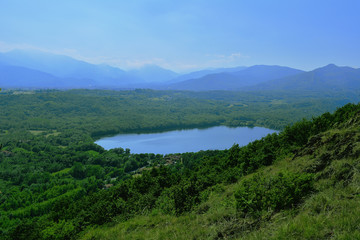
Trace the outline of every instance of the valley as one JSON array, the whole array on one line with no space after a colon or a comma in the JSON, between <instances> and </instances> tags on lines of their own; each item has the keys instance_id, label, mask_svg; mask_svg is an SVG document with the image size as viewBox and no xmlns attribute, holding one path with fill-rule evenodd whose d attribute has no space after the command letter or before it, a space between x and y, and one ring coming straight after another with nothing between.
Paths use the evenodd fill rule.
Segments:
<instances>
[{"instance_id":1,"label":"valley","mask_svg":"<svg viewBox=\"0 0 360 240\"><path fill-rule=\"evenodd\" d=\"M268 215L259 208L261 218L269 219L257 223L237 215L242 208L234 200L238 187L254 173L277 176L277 171L284 172L289 179L314 179L318 163L314 163L315 170L305 170L306 174L302 172L310 163L317 160L307 151L325 151L308 142L311 137L332 132L351 131L356 131L343 143L346 153L336 152L336 158L348 157L356 165L357 145L352 145L348 151L346 147L357 136L356 129L358 105L349 104L332 114L319 115L325 111L332 112L344 104L359 101L357 92L233 92L221 91L209 92L165 91L145 90L138 89L126 91L88 90L71 90L67 91L51 90L3 90L0 94L1 120L0 143L0 186L1 238L6 239L104 239L123 238L130 239L151 234L155 240L187 228L181 221L187 221L195 227L191 219L196 218L199 224L211 226L212 231L206 231L200 227L193 231L194 236L184 235L184 239L191 237L206 239L211 236L243 236L241 229L247 229L253 234L258 234L256 224L269 224L279 211L287 216L287 209L297 209L316 189L317 184L309 186L309 192L304 190L296 202L289 202L286 206L275 207ZM214 126L247 127L264 127L281 130L244 146L234 145L225 150L209 150L176 154L132 153L131 149L119 147L106 150L93 142L101 138L115 134L144 133L194 128L204 128ZM164 221L173 221L172 227L155 227L164 225ZM307 156L312 161L304 162L300 156ZM304 168L290 167L294 164L304 164ZM146 227L149 222L154 222L154 227ZM133 225L137 231L129 230ZM336 147L340 152L344 147ZM291 164L293 158L298 160ZM282 168L290 161L289 166Z\"/></svg>"}]
</instances>

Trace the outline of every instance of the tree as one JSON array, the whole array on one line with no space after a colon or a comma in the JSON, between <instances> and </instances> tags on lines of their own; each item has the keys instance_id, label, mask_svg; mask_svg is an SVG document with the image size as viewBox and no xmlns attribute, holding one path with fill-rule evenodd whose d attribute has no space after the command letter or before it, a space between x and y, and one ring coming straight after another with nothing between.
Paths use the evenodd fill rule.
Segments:
<instances>
[{"instance_id":1,"label":"tree","mask_svg":"<svg viewBox=\"0 0 360 240\"><path fill-rule=\"evenodd\" d=\"M75 162L72 168L71 169L70 173L73 177L78 179L82 179L86 177L86 170L84 166L82 166L84 165L78 162Z\"/></svg>"}]
</instances>

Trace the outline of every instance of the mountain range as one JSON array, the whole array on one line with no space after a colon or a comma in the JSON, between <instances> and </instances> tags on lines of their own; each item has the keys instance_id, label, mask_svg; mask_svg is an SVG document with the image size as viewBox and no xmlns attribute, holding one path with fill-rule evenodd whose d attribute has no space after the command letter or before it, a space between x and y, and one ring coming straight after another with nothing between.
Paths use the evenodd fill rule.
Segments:
<instances>
[{"instance_id":1,"label":"mountain range","mask_svg":"<svg viewBox=\"0 0 360 240\"><path fill-rule=\"evenodd\" d=\"M353 90L360 89L360 69L348 67L340 67L332 64L309 71L305 71L283 66L258 65L247 67L242 66L231 68L206 69L185 74L179 74L170 70L154 65L146 65L138 69L127 71L104 64L93 64L66 56L31 50L15 50L0 54L0 87L5 88L53 88L57 89L86 88L128 89L141 88L200 91L221 90L244 90L248 91L267 90L311 90L315 91L336 90Z\"/></svg>"},{"instance_id":2,"label":"mountain range","mask_svg":"<svg viewBox=\"0 0 360 240\"><path fill-rule=\"evenodd\" d=\"M198 71L190 72L191 73L181 75L168 82L171 83L175 83L184 81L192 79L195 79L203 77L207 75L219 73L228 73L240 71L246 69L246 67L242 66L238 66L240 67L228 68L223 68L207 69Z\"/></svg>"},{"instance_id":3,"label":"mountain range","mask_svg":"<svg viewBox=\"0 0 360 240\"><path fill-rule=\"evenodd\" d=\"M246 86L251 86L271 80L303 73L303 71L297 69L293 69L288 67L273 66L259 65L246 68L239 71L231 72L223 72L205 75L205 76L195 79L186 80L181 82L172 84L169 86L171 89L188 90L204 91L211 90L240 90Z\"/></svg>"},{"instance_id":4,"label":"mountain range","mask_svg":"<svg viewBox=\"0 0 360 240\"><path fill-rule=\"evenodd\" d=\"M308 72L305 72L291 76L271 80L265 83L254 86L248 89L261 90L294 90L294 89L303 91L308 90L318 91L323 90L341 90L360 89L360 69L357 69L349 67L340 67L333 64L328 65Z\"/></svg>"},{"instance_id":5,"label":"mountain range","mask_svg":"<svg viewBox=\"0 0 360 240\"><path fill-rule=\"evenodd\" d=\"M66 56L30 50L13 50L12 52L0 53L0 84L4 87L10 87L45 88L100 88L132 87L151 82L157 83L169 80L179 75L171 71L157 66L147 65L139 69L129 71L125 71L121 69L104 64L92 64Z\"/></svg>"}]
</instances>

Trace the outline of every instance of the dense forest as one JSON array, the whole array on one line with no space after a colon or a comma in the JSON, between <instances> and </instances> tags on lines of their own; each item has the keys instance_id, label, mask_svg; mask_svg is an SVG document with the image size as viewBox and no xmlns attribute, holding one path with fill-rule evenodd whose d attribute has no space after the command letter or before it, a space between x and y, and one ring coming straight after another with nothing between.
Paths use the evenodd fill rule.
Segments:
<instances>
[{"instance_id":1,"label":"dense forest","mask_svg":"<svg viewBox=\"0 0 360 240\"><path fill-rule=\"evenodd\" d=\"M328 111L332 112L339 106L360 100L355 92L318 94L310 93L261 92L257 93L221 92L194 92L144 90L126 91L77 90L65 91L42 90L38 91L1 91L0 96L0 239L76 239L80 237L87 239L102 239L106 238L97 226L117 227L135 221L141 221L141 217L170 218L174 221L191 216L202 216L210 211L212 206L209 202L215 195L227 192L229 201L224 204L235 211L230 216L237 227L226 227L213 233L194 233L193 238L213 238L242 237L242 229L253 232L284 211L294 210L285 214L297 214L296 209L313 194L320 191L318 182L330 179L329 186L335 186L339 180L348 187L357 180L358 164L354 165L352 161L360 156L358 126L360 105L348 104L332 113L320 114ZM118 133L160 131L174 129L215 126L216 125L241 126L261 126L282 130L279 134L273 134L242 147L235 145L228 150L164 155L148 153L132 154L130 149L117 148L107 151L93 142L100 137ZM131 231L131 225L126 226L128 235L125 239L135 238L136 223ZM289 168L276 166L290 159L298 165ZM264 175L256 175L257 171L272 167L277 169ZM353 192L349 196L358 202L359 193ZM349 163L334 163L345 158ZM107 238L120 238L114 235ZM162 238L155 234L153 238Z\"/></svg>"}]
</instances>

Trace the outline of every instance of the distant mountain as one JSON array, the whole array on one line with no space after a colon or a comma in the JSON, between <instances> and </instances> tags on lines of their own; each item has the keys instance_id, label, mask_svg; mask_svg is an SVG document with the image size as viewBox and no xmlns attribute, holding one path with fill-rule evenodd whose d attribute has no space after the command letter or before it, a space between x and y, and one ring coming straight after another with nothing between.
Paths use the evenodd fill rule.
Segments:
<instances>
[{"instance_id":1,"label":"distant mountain","mask_svg":"<svg viewBox=\"0 0 360 240\"><path fill-rule=\"evenodd\" d=\"M126 71L104 64L92 64L65 56L31 50L15 50L0 54L0 87L15 88L25 87L30 88L102 88L123 89L146 88L203 91L216 90L298 90L302 91L311 90L316 91L360 89L360 69L348 67L340 67L332 64L307 72L287 67L277 66L257 65L250 67L222 68L198 71L182 75L155 65L147 65L136 70Z\"/></svg>"},{"instance_id":2,"label":"distant mountain","mask_svg":"<svg viewBox=\"0 0 360 240\"><path fill-rule=\"evenodd\" d=\"M232 73L233 75L237 77L241 80L242 84L248 86L253 85L273 79L280 78L288 76L296 75L297 74L305 72L301 70L288 67L280 66L257 65L256 65L245 69L245 70Z\"/></svg>"},{"instance_id":3,"label":"distant mountain","mask_svg":"<svg viewBox=\"0 0 360 240\"><path fill-rule=\"evenodd\" d=\"M169 70L153 65L147 65L139 69L133 70L128 72L121 69L104 64L91 64L83 61L77 60L67 56L54 54L32 50L14 50L6 53L0 53L0 64L3 66L14 66L31 70L43 72L63 80L64 85L58 87L75 88L87 88L90 86L93 88L101 87L102 88L138 88L145 87L149 88L154 85L157 85L170 80L180 75ZM29 79L34 77L29 71ZM10 73L2 73L3 75L10 74ZM13 80L16 75L12 75ZM11 74L15 74L12 70Z\"/></svg>"},{"instance_id":4,"label":"distant mountain","mask_svg":"<svg viewBox=\"0 0 360 240\"><path fill-rule=\"evenodd\" d=\"M36 70L23 67L15 66L11 66L0 63L0 86L6 88L52 88L57 89L80 88L93 88L97 86L97 84L94 80L88 79L61 78L55 76L41 71Z\"/></svg>"},{"instance_id":5,"label":"distant mountain","mask_svg":"<svg viewBox=\"0 0 360 240\"><path fill-rule=\"evenodd\" d=\"M179 74L174 72L170 70L165 69L155 65L146 65L142 67L141 68L129 71L128 72L129 75L137 79L141 82L150 83L148 82L156 83L160 83L168 81L178 76Z\"/></svg>"},{"instance_id":6,"label":"distant mountain","mask_svg":"<svg viewBox=\"0 0 360 240\"><path fill-rule=\"evenodd\" d=\"M0 86L7 88L36 88L40 87L47 88L60 88L63 84L60 79L50 74L39 71L26 68L22 67L12 66L8 66L0 65Z\"/></svg>"},{"instance_id":7,"label":"distant mountain","mask_svg":"<svg viewBox=\"0 0 360 240\"><path fill-rule=\"evenodd\" d=\"M277 66L255 65L256 66L249 67L241 71L210 74L200 78L187 80L182 82L176 83L169 85L168 89L189 90L199 91L216 90L239 90L245 87L254 85L274 79L281 78L287 76L295 75L304 72L304 71L287 67Z\"/></svg>"},{"instance_id":8,"label":"distant mountain","mask_svg":"<svg viewBox=\"0 0 360 240\"><path fill-rule=\"evenodd\" d=\"M67 56L52 54L39 51L27 50L13 50L12 52L0 53L0 62L3 65L8 65L22 67L47 73L59 78L67 78L80 79L84 82L84 79L92 80L88 83L95 81L98 86L115 86L127 84L136 83L136 79L134 77L130 76L123 70L103 64L97 65L77 60Z\"/></svg>"},{"instance_id":9,"label":"distant mountain","mask_svg":"<svg viewBox=\"0 0 360 240\"><path fill-rule=\"evenodd\" d=\"M228 73L240 71L245 69L248 67L238 66L240 67L228 68L224 68L208 69L197 71L196 71L186 74L181 75L169 81L169 83L173 83L180 82L192 79L200 78L210 74L223 73Z\"/></svg>"},{"instance_id":10,"label":"distant mountain","mask_svg":"<svg viewBox=\"0 0 360 240\"><path fill-rule=\"evenodd\" d=\"M236 85L237 81L237 77L234 76L228 73L218 73L214 74L210 74L205 76L201 78L188 80L181 82L169 85L167 89L186 90L200 91L217 90L234 90L233 86Z\"/></svg>"},{"instance_id":11,"label":"distant mountain","mask_svg":"<svg viewBox=\"0 0 360 240\"><path fill-rule=\"evenodd\" d=\"M360 89L360 69L357 69L349 67L340 67L333 64L328 65L311 71L302 73L295 75L269 81L255 86L250 89L255 90L311 90L315 91L334 90L349 90Z\"/></svg>"}]
</instances>

